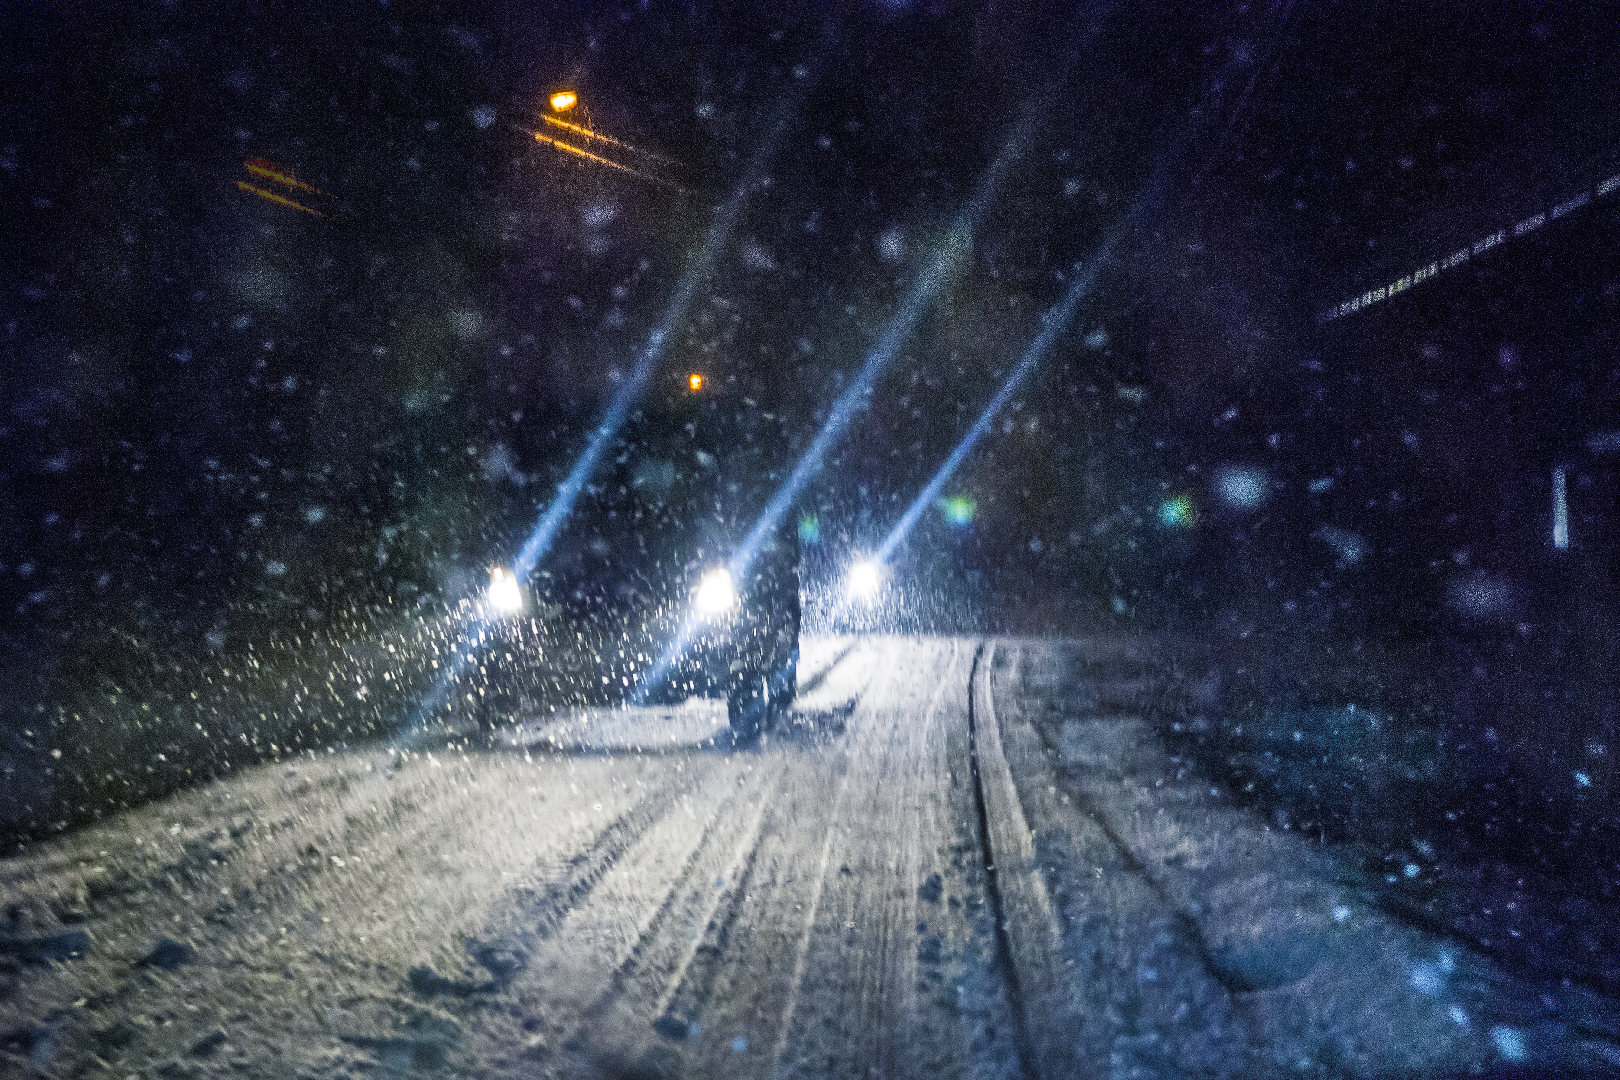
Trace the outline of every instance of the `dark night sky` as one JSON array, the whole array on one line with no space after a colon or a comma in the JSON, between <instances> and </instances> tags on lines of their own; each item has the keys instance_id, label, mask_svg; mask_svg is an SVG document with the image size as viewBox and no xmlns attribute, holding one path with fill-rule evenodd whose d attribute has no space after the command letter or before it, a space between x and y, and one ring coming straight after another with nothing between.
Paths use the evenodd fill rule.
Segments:
<instances>
[{"instance_id":1,"label":"dark night sky","mask_svg":"<svg viewBox=\"0 0 1620 1080\"><path fill-rule=\"evenodd\" d=\"M1324 325L1316 314L1620 172L1612 12L1526 3L1191 5L1144 14L1128 5L905 3L678 5L644 4L6 5L0 44L8 91L0 108L0 341L7 411L0 421L0 599L7 650L41 671L93 654L112 637L176 660L335 618L386 595L449 596L516 546L674 291L681 271L796 85L808 86L775 158L670 352L668 378L696 367L772 402L808 440L1022 115L1036 120L959 273L919 323L813 494L835 550L875 542L971 423L1065 287L1057 274L1091 254L1159 169L1164 181L1055 351L954 485L980 505L971 537L927 517L905 558L978 567L1003 589L1055 578L1100 611L1123 589L1165 600L1166 581L1227 603L1235 581L1302 605L1321 577L1365 589L1357 605L1416 595L1432 606L1456 566L1510 572L1544 541L1547 470L1573 462L1583 535L1609 541L1613 470L1582 448L1590 433L1616 429L1617 192L1390 301ZM550 88L577 86L597 128L677 160L684 193L551 154L525 135ZM264 202L235 188L253 157L279 163L329 194L330 221ZM1227 464L1262 470L1271 496L1255 513L1223 508L1210 480ZM1368 538L1376 554L1350 571L1314 535L1325 524ZM1169 536L1155 517L1162 500L1185 491L1201 510L1192 537Z\"/></svg>"}]
</instances>

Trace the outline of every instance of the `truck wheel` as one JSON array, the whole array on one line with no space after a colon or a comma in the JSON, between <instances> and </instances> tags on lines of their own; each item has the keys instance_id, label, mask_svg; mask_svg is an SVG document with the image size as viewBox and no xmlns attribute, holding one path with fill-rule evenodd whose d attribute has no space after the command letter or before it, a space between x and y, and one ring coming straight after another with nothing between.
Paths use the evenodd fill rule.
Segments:
<instances>
[{"instance_id":1,"label":"truck wheel","mask_svg":"<svg viewBox=\"0 0 1620 1080\"><path fill-rule=\"evenodd\" d=\"M766 680L755 672L744 672L733 676L728 684L727 703L728 719L735 743L744 744L757 740L766 726L771 707Z\"/></svg>"},{"instance_id":2,"label":"truck wheel","mask_svg":"<svg viewBox=\"0 0 1620 1080\"><path fill-rule=\"evenodd\" d=\"M796 699L797 679L797 648L771 675L768 689L771 708L779 712L790 709Z\"/></svg>"}]
</instances>

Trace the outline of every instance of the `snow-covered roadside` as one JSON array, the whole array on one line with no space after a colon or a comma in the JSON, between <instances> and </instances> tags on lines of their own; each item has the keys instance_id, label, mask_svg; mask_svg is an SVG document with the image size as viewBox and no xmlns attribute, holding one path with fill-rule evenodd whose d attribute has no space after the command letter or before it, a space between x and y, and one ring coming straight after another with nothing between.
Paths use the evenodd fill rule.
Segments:
<instances>
[{"instance_id":1,"label":"snow-covered roadside","mask_svg":"<svg viewBox=\"0 0 1620 1080\"><path fill-rule=\"evenodd\" d=\"M1388 914L1361 885L1356 856L1271 827L1169 752L1160 735L1176 718L1161 715L1163 695L1150 692L1155 669L1147 656L1099 641L1061 646L1032 642L1005 646L993 671L995 716L1024 811L1033 831L1034 867L1054 901L1085 1060L1104 1055L1152 1069L1172 1062L1222 1075L1432 1073L1530 1065L1597 1073L1620 1065L1620 1007L1591 993L1527 980L1452 938L1430 934Z\"/></svg>"}]
</instances>

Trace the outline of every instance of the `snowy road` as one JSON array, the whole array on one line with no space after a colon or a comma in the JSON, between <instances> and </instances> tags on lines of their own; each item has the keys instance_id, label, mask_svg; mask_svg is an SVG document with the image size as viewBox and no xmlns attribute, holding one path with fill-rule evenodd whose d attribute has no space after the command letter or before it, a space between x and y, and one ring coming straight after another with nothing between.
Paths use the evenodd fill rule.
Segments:
<instances>
[{"instance_id":1,"label":"snowy road","mask_svg":"<svg viewBox=\"0 0 1620 1080\"><path fill-rule=\"evenodd\" d=\"M1193 706L1163 665L1122 642L830 637L807 643L793 723L754 748L733 748L718 703L529 717L488 746L474 739L401 757L373 749L270 764L138 810L0 863L9 923L1 940L0 1071L43 1076L874 1076L1458 1075L1522 1064L1573 1072L1620 1068L1620 1010L1592 991L1532 984L1452 938L1438 938L1386 914L1335 849L1266 826L1172 756L1162 733Z\"/></svg>"}]
</instances>

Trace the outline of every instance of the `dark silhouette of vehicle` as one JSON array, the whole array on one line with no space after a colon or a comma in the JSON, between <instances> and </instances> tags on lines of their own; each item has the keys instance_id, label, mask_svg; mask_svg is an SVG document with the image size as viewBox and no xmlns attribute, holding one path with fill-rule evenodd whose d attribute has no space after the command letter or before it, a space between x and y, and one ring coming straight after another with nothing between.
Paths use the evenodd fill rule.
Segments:
<instances>
[{"instance_id":1,"label":"dark silhouette of vehicle","mask_svg":"<svg viewBox=\"0 0 1620 1080\"><path fill-rule=\"evenodd\" d=\"M573 677L608 699L671 703L696 695L726 698L733 733L743 741L759 735L794 698L800 622L800 556L796 515L784 514L734 581L728 570L791 467L782 418L742 395L684 390L651 396L623 425L596 478L581 497L553 559L532 584L535 599L548 618L554 653L561 644Z\"/></svg>"}]
</instances>

